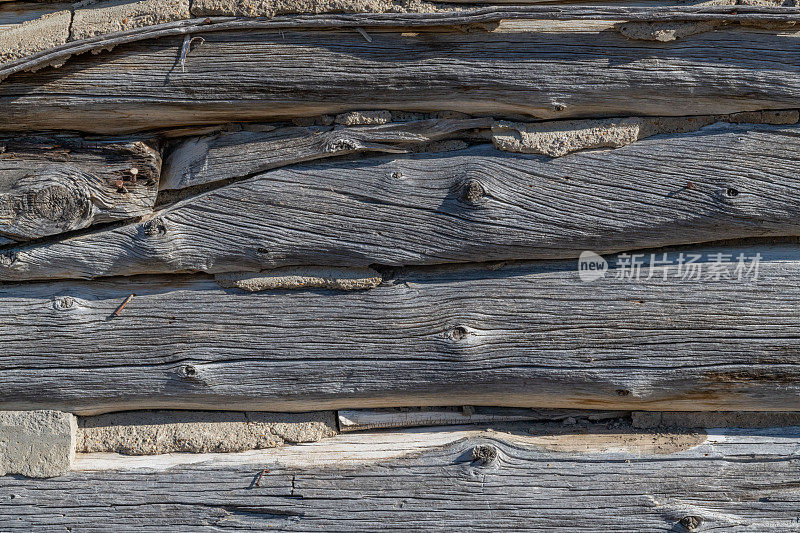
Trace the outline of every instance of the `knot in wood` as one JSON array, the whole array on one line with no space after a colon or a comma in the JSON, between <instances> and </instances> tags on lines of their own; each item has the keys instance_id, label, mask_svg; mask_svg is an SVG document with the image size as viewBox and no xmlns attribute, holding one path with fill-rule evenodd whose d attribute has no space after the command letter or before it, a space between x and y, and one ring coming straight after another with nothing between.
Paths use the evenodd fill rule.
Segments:
<instances>
[{"instance_id":1,"label":"knot in wood","mask_svg":"<svg viewBox=\"0 0 800 533\"><path fill-rule=\"evenodd\" d=\"M688 515L682 518L681 518L679 522L682 527L689 531L694 531L700 526L702 522L702 517L692 515Z\"/></svg>"},{"instance_id":2,"label":"knot in wood","mask_svg":"<svg viewBox=\"0 0 800 533\"><path fill-rule=\"evenodd\" d=\"M470 334L469 330L463 326L457 326L449 331L449 337L454 340L457 341L463 340L465 338Z\"/></svg>"},{"instance_id":3,"label":"knot in wood","mask_svg":"<svg viewBox=\"0 0 800 533\"><path fill-rule=\"evenodd\" d=\"M733 187L727 187L725 191L725 196L728 198L734 198L738 196L739 196L739 190Z\"/></svg>"},{"instance_id":4,"label":"knot in wood","mask_svg":"<svg viewBox=\"0 0 800 533\"><path fill-rule=\"evenodd\" d=\"M142 226L142 231L145 236L152 236L163 235L167 233L167 228L166 224L163 219L159 218L155 218L146 222Z\"/></svg>"},{"instance_id":5,"label":"knot in wood","mask_svg":"<svg viewBox=\"0 0 800 533\"><path fill-rule=\"evenodd\" d=\"M87 177L81 170L67 167L48 167L22 177L14 185L10 193L0 201L0 219L3 223L3 233L16 239L25 240L56 234L85 227L93 216L93 207L91 195L87 185Z\"/></svg>"},{"instance_id":6,"label":"knot in wood","mask_svg":"<svg viewBox=\"0 0 800 533\"><path fill-rule=\"evenodd\" d=\"M81 218L85 215L88 205L88 198L83 198L78 194L74 193L62 185L49 185L34 192L29 208L40 218L47 221L68 223Z\"/></svg>"},{"instance_id":7,"label":"knot in wood","mask_svg":"<svg viewBox=\"0 0 800 533\"><path fill-rule=\"evenodd\" d=\"M7 268L12 266L17 261L18 257L16 252L8 252L0 254L0 267L3 267Z\"/></svg>"},{"instance_id":8,"label":"knot in wood","mask_svg":"<svg viewBox=\"0 0 800 533\"><path fill-rule=\"evenodd\" d=\"M475 179L469 179L462 185L460 197L463 202L474 205L480 202L481 199L485 196L486 192L485 188L481 182Z\"/></svg>"},{"instance_id":9,"label":"knot in wood","mask_svg":"<svg viewBox=\"0 0 800 533\"><path fill-rule=\"evenodd\" d=\"M339 152L344 151L352 151L358 149L360 146L358 142L353 139L342 137L344 138L333 139L326 143L325 147L325 151L329 153Z\"/></svg>"},{"instance_id":10,"label":"knot in wood","mask_svg":"<svg viewBox=\"0 0 800 533\"><path fill-rule=\"evenodd\" d=\"M181 367L181 374L183 378L189 379L193 379L197 377L198 373L197 369L194 365L188 364Z\"/></svg>"},{"instance_id":11,"label":"knot in wood","mask_svg":"<svg viewBox=\"0 0 800 533\"><path fill-rule=\"evenodd\" d=\"M496 447L491 445L478 445L473 448L472 453L472 461L481 465L488 465L496 461L498 455L498 451Z\"/></svg>"},{"instance_id":12,"label":"knot in wood","mask_svg":"<svg viewBox=\"0 0 800 533\"><path fill-rule=\"evenodd\" d=\"M63 310L70 309L74 304L74 299L68 295L64 297L56 298L54 305L57 310Z\"/></svg>"}]
</instances>

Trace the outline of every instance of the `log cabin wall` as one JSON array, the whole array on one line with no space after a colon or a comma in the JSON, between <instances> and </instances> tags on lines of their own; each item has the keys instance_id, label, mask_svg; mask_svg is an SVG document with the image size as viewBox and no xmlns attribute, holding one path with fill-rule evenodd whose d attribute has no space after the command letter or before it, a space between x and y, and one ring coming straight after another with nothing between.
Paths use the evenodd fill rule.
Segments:
<instances>
[{"instance_id":1,"label":"log cabin wall","mask_svg":"<svg viewBox=\"0 0 800 533\"><path fill-rule=\"evenodd\" d=\"M495 2L399 0L123 0L62 3L0 1L0 531L438 530L791 531L798 527L796 465L800 443L800 288L800 111L800 5L794 0Z\"/></svg>"}]
</instances>

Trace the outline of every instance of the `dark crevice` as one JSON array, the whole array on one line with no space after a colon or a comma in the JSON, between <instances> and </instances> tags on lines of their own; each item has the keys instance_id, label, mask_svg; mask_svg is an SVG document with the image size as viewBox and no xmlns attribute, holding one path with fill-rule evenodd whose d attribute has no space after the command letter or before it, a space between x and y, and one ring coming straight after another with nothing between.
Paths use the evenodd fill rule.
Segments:
<instances>
[{"instance_id":1,"label":"dark crevice","mask_svg":"<svg viewBox=\"0 0 800 533\"><path fill-rule=\"evenodd\" d=\"M68 240L74 238L102 231L112 230L116 228L140 222L146 217L140 216L131 218L118 220L112 222L96 224L80 229L57 234L19 242L8 243L0 246L0 251L12 249L17 250L23 250L26 248L56 243Z\"/></svg>"}]
</instances>

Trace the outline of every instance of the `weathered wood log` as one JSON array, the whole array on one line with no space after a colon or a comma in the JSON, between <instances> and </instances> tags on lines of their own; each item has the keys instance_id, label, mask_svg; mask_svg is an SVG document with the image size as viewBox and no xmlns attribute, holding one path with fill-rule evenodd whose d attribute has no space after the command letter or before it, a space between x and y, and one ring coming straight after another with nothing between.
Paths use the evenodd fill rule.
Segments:
<instances>
[{"instance_id":1,"label":"weathered wood log","mask_svg":"<svg viewBox=\"0 0 800 533\"><path fill-rule=\"evenodd\" d=\"M502 153L488 146L440 154L395 157L276 170L180 201L143 222L74 237L64 241L11 248L0 253L0 281L204 271L210 273L263 269L288 265L389 266L494 260L576 257L586 249L603 253L731 238L800 233L800 202L796 182L800 127L719 125L693 133L651 138L611 151L583 152L556 159Z\"/></svg>"},{"instance_id":2,"label":"weathered wood log","mask_svg":"<svg viewBox=\"0 0 800 533\"><path fill-rule=\"evenodd\" d=\"M186 140L174 150L166 161L161 189L178 189L228 179L242 177L291 164L356 153L371 152L403 153L426 143L467 134L473 129L488 129L492 123L491 119L480 118L463 120L427 120L369 126L338 128L331 126L284 128L266 132L246 131L219 134Z\"/></svg>"},{"instance_id":3,"label":"weathered wood log","mask_svg":"<svg viewBox=\"0 0 800 533\"><path fill-rule=\"evenodd\" d=\"M139 140L99 140L90 141L70 136L38 137L0 138L0 238L22 241L84 228L93 224L127 219L151 213L155 205L161 166L161 152L157 145Z\"/></svg>"},{"instance_id":4,"label":"weathered wood log","mask_svg":"<svg viewBox=\"0 0 800 533\"><path fill-rule=\"evenodd\" d=\"M618 432L526 436L473 431L380 433L373 435L345 435L321 443L257 452L184 458L172 456L158 462L142 458L79 457L75 466L85 469L46 481L0 478L0 517L7 531L26 531L64 527L121 531L275 530L288 531L364 531L406 529L432 531L562 530L577 531L701 531L705 530L785 532L796 528L796 477L797 427L752 431L726 430L711 434L673 433L658 435Z\"/></svg>"},{"instance_id":5,"label":"weathered wood log","mask_svg":"<svg viewBox=\"0 0 800 533\"><path fill-rule=\"evenodd\" d=\"M74 58L61 68L16 75L0 84L1 128L28 129L55 128L102 132L114 132L229 121L247 121L374 108L434 111L445 109L480 114L526 115L543 118L642 114L665 115L713 114L762 109L795 108L800 94L800 42L792 34L768 30L727 28L688 37L677 44L630 40L615 31L513 31L451 32L414 32L412 28L473 25L517 17L568 17L560 6L533 15L534 7L492 8L455 13L290 17L288 21L228 20L207 24L177 22L64 46L3 68L0 74L62 62L73 53L116 46L112 53ZM126 40L205 30L203 43L184 58L184 37L178 36L124 44ZM726 15L688 10L668 14L675 20L700 16L722 21ZM605 7L606 20L636 20L636 8L628 16ZM772 8L788 10L773 18L788 22L800 17L796 8ZM292 25L345 29L349 31L291 30ZM260 27L273 29L221 33L220 29ZM369 41L354 29L363 27L371 32ZM137 83L129 83L128 72L136 72ZM599 17L597 11L583 17Z\"/></svg>"},{"instance_id":6,"label":"weathered wood log","mask_svg":"<svg viewBox=\"0 0 800 533\"><path fill-rule=\"evenodd\" d=\"M581 283L574 261L521 263L412 269L369 291L329 292L320 290L259 292L225 289L206 277L142 278L0 285L0 369L0 409L47 408L82 413L138 408L197 408L277 411L424 405L482 405L590 409L793 410L800 397L797 308L800 303L800 253L795 243L749 248L683 249L668 256L673 265L626 269L621 255L601 280ZM629 277L641 269L641 280ZM721 265L733 279L726 280Z\"/></svg>"},{"instance_id":7,"label":"weathered wood log","mask_svg":"<svg viewBox=\"0 0 800 533\"><path fill-rule=\"evenodd\" d=\"M181 27L187 27L186 21L195 15L205 24L216 24L224 17L242 17L259 20L254 23L259 26L276 15L342 13L453 13L452 6L438 6L434 3L418 0L400 2L395 0L334 0L306 3L301 0L269 0L257 2L242 0L199 0L191 3L187 0L101 0L77 3L27 2L4 3L0 0L0 65L16 61L27 62L33 57L45 56L71 42L84 42L97 36L112 41L107 48L126 40L119 32L135 36L149 34L152 38L153 28L159 27L156 33L174 21L182 22ZM521 9L522 14L552 18L571 16L578 19L596 19L598 15L613 13L617 15L616 20L641 19L665 19L669 22L657 22L652 29L649 23L634 22L624 25L621 32L634 38L653 36L658 40L669 40L717 28L730 20L761 24L765 20L778 20L798 14L789 8L780 8L779 2L772 6L744 7L744 13L730 8L688 7L675 1L657 2L650 1L633 6L595 3L587 6L567 5L557 11L547 5ZM680 20L681 16L713 18L699 23ZM520 14L520 7L509 10L512 16ZM237 22L247 25L252 21L246 20ZM794 0L785 0L786 5ZM196 20L187 26L197 24Z\"/></svg>"}]
</instances>

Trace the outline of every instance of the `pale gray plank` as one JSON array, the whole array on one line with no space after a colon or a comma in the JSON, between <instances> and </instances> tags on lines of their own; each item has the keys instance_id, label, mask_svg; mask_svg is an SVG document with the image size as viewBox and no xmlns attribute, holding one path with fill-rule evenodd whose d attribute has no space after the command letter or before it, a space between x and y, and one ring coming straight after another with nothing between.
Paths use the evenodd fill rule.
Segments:
<instances>
[{"instance_id":1,"label":"pale gray plank","mask_svg":"<svg viewBox=\"0 0 800 533\"><path fill-rule=\"evenodd\" d=\"M756 432L726 430L705 434L567 433L537 436L452 430L444 433L407 432L368 436L344 436L321 443L246 454L206 456L203 463L168 466L132 459L104 461L117 469L79 471L46 481L0 478L0 516L7 531L39 531L67 527L74 531L265 531L373 531L377 530L474 531L686 531L695 516L699 531L791 531L797 527L796 463L798 428L774 428ZM98 461L78 461L90 469Z\"/></svg>"},{"instance_id":2,"label":"pale gray plank","mask_svg":"<svg viewBox=\"0 0 800 533\"><path fill-rule=\"evenodd\" d=\"M388 157L275 170L179 202L146 221L37 246L19 246L0 253L0 280L70 278L196 271L214 273L300 265L367 266L374 263L393 266L493 260L577 257L585 249L606 252L742 237L798 234L800 205L797 179L800 126L716 125L694 133L650 138L615 150L574 153L558 159L504 153L483 145L459 152Z\"/></svg>"},{"instance_id":3,"label":"pale gray plank","mask_svg":"<svg viewBox=\"0 0 800 533\"><path fill-rule=\"evenodd\" d=\"M129 31L111 38L72 43L3 68L0 75L66 60L73 53L116 46L111 53L77 56L60 68L15 75L0 84L0 100L5 118L0 127L33 129L52 128L112 132L240 120L247 121L373 108L435 111L445 109L477 114L527 115L544 119L583 116L716 114L761 109L795 108L800 94L800 40L785 31L732 27L691 36L671 44L630 40L614 31L528 31L414 32L408 28L492 24L503 19L580 18L612 20L687 19L795 21L800 15L798 8L768 8L757 12L742 6L715 8L678 8L659 14L645 8L620 11L613 8L567 12L561 7L482 8L461 13L348 15L292 18L288 21L185 21ZM202 30L205 41L190 53L183 67L179 58L184 42L183 35L124 44L124 42ZM302 31L303 27L338 28L345 31ZM371 42L355 31L356 27L368 28ZM130 72L136 72L136 83L131 83ZM263 30L235 31L260 26Z\"/></svg>"},{"instance_id":4,"label":"pale gray plank","mask_svg":"<svg viewBox=\"0 0 800 533\"><path fill-rule=\"evenodd\" d=\"M629 416L630 413L623 411L599 411L564 409L537 409L470 406L458 407L411 407L376 409L341 409L337 412L340 431L365 431L379 429L416 427L421 426L444 426L474 424L492 424L522 421L540 422L545 421L554 421L568 425L575 425L578 418L594 421ZM648 413L638 412L643 414L638 419L641 424ZM652 415L661 415L659 411Z\"/></svg>"},{"instance_id":5,"label":"pale gray plank","mask_svg":"<svg viewBox=\"0 0 800 533\"><path fill-rule=\"evenodd\" d=\"M161 189L178 189L221 180L243 177L286 165L357 153L374 152L402 153L425 147L426 143L443 139L470 135L474 129L488 129L493 121L487 118L460 120L435 119L373 126L343 127L324 126L281 128L271 131L242 131L192 138L183 142L172 151L166 161Z\"/></svg>"},{"instance_id":6,"label":"pale gray plank","mask_svg":"<svg viewBox=\"0 0 800 533\"><path fill-rule=\"evenodd\" d=\"M797 367L800 253L795 243L750 248L724 247L706 250L701 280L682 279L673 263L665 280L660 266L648 281L646 267L639 281L615 277L629 272L614 263L604 280L580 282L574 261L521 263L413 269L386 278L381 286L367 291L245 291L224 288L206 277L122 278L84 282L0 284L0 368L0 409L49 408L82 413L135 408L201 408L278 411L428 405L476 405L592 409L720 410L795 410L800 390ZM762 255L756 282L746 271L740 280L708 280L714 253L733 254L724 261L733 276L738 254ZM112 314L134 293L123 310Z\"/></svg>"}]
</instances>

